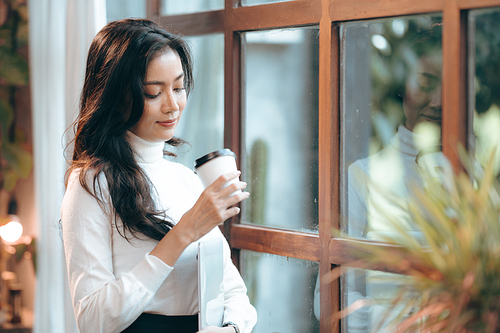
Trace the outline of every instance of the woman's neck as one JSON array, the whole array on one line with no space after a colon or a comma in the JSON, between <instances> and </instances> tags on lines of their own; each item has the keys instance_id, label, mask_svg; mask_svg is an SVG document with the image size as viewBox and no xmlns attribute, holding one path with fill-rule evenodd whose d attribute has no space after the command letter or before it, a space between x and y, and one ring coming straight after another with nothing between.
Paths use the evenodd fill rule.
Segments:
<instances>
[{"instance_id":1,"label":"woman's neck","mask_svg":"<svg viewBox=\"0 0 500 333\"><path fill-rule=\"evenodd\" d=\"M153 142L147 141L138 136L129 130L127 133L127 138L134 152L134 155L138 163L154 163L162 159L164 155L163 151L165 143L161 141L157 142Z\"/></svg>"}]
</instances>

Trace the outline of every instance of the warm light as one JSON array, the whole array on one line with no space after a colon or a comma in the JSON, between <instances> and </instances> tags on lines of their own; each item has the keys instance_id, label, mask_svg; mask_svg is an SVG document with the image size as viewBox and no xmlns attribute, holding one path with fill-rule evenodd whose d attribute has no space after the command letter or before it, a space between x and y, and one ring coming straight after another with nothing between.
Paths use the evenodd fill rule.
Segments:
<instances>
[{"instance_id":1,"label":"warm light","mask_svg":"<svg viewBox=\"0 0 500 333\"><path fill-rule=\"evenodd\" d=\"M0 227L0 237L5 241L10 243L15 242L21 238L23 232L23 228L22 225L18 222L14 221L10 221L9 223Z\"/></svg>"}]
</instances>

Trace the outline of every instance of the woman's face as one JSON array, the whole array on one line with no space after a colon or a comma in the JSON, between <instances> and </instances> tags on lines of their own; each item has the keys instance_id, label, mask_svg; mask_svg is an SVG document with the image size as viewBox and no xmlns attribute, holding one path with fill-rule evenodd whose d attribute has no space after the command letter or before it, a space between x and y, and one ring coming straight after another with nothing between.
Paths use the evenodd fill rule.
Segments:
<instances>
[{"instance_id":1,"label":"woman's face","mask_svg":"<svg viewBox=\"0 0 500 333\"><path fill-rule=\"evenodd\" d=\"M419 60L413 68L406 82L405 93L403 103L403 109L406 119L405 126L412 131L416 124L423 121L432 122L440 125L442 112L441 83L442 54L440 51L436 51L419 59Z\"/></svg>"},{"instance_id":2,"label":"woman's face","mask_svg":"<svg viewBox=\"0 0 500 333\"><path fill-rule=\"evenodd\" d=\"M181 61L179 55L175 52L171 50L167 50L154 58L150 63L147 69L144 85L144 94L145 98L144 109L142 116L138 122L130 129L133 133L147 141L153 142L168 141L174 136L175 129L180 119L182 113L186 105L187 98L184 86L184 74Z\"/></svg>"}]
</instances>

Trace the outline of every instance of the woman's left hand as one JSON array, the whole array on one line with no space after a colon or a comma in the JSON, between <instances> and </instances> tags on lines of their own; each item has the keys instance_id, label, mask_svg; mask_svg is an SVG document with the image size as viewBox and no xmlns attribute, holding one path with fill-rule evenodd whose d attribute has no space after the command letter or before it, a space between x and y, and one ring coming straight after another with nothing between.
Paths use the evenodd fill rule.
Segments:
<instances>
[{"instance_id":1,"label":"woman's left hand","mask_svg":"<svg viewBox=\"0 0 500 333\"><path fill-rule=\"evenodd\" d=\"M221 327L211 326L207 326L197 333L235 333L235 332L234 328L230 326L228 327Z\"/></svg>"}]
</instances>

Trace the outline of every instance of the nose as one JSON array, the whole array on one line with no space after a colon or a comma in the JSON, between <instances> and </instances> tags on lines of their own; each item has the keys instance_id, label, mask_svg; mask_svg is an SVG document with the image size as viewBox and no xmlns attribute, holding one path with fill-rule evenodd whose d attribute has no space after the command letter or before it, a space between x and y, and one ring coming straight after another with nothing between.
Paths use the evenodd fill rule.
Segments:
<instances>
[{"instance_id":1,"label":"nose","mask_svg":"<svg viewBox=\"0 0 500 333\"><path fill-rule=\"evenodd\" d=\"M163 95L165 96L162 107L162 112L165 113L174 112L179 110L179 106L176 97L173 93L167 93Z\"/></svg>"},{"instance_id":2,"label":"nose","mask_svg":"<svg viewBox=\"0 0 500 333\"><path fill-rule=\"evenodd\" d=\"M442 105L442 92L441 85L439 85L431 94L429 104L428 106L431 108L441 111Z\"/></svg>"}]
</instances>

